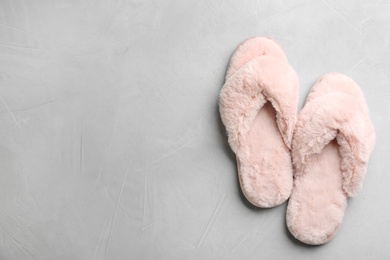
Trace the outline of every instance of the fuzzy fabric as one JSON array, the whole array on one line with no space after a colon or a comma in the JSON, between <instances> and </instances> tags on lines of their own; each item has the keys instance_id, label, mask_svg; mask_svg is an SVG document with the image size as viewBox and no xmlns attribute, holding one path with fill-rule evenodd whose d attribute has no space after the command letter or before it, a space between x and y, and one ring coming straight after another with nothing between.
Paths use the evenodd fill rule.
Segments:
<instances>
[{"instance_id":1,"label":"fuzzy fabric","mask_svg":"<svg viewBox=\"0 0 390 260\"><path fill-rule=\"evenodd\" d=\"M356 196L362 185L368 162L369 157L374 146L375 135L364 97L358 85L350 78L342 74L332 73L324 76L315 83L306 100L305 105L299 115L294 134L292 146L292 157L295 170L294 181L294 187L288 204L286 220L288 228L295 238L307 244L317 245L326 243L334 237L342 221L348 197Z\"/></svg>"},{"instance_id":2,"label":"fuzzy fabric","mask_svg":"<svg viewBox=\"0 0 390 260\"><path fill-rule=\"evenodd\" d=\"M232 55L227 71L225 83L220 94L220 114L228 134L228 141L236 156L240 183L244 196L254 205L260 207L271 207L279 205L289 198L292 188L292 165L290 151L291 142L296 120L298 93L298 77L290 65L281 47L273 40L263 37L256 37L248 40L241 44Z\"/></svg>"}]
</instances>

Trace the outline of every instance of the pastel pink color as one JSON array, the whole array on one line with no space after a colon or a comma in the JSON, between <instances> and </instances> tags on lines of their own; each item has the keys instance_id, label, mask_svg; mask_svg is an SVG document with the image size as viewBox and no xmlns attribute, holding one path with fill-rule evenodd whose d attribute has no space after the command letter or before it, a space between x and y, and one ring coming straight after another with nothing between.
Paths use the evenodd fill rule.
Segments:
<instances>
[{"instance_id":1,"label":"pastel pink color","mask_svg":"<svg viewBox=\"0 0 390 260\"><path fill-rule=\"evenodd\" d=\"M232 56L227 70L225 83L220 94L220 114L227 131L229 144L236 155L239 179L242 191L246 198L254 205L260 207L271 207L279 205L286 201L290 195L293 183L292 163L290 151L291 143L297 115L298 89L298 77L288 61L281 47L273 40L263 37L257 37L246 40L238 47Z\"/></svg>"},{"instance_id":2,"label":"pastel pink color","mask_svg":"<svg viewBox=\"0 0 390 260\"><path fill-rule=\"evenodd\" d=\"M356 196L361 188L368 162L369 157L374 146L375 138L375 132L369 116L368 109L363 95L358 85L350 78L342 74L332 73L324 76L315 83L308 96L304 107L299 115L294 134L292 145L292 157L295 170L293 191L288 204L286 217L287 227L295 238L307 244L317 245L326 243L334 237L342 221L348 197Z\"/></svg>"}]
</instances>

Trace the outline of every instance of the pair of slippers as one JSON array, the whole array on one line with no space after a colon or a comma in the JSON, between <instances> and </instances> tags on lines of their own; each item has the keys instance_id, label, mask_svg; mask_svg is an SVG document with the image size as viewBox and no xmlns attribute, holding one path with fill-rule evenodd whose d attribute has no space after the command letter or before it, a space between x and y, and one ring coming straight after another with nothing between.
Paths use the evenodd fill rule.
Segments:
<instances>
[{"instance_id":1,"label":"pair of slippers","mask_svg":"<svg viewBox=\"0 0 390 260\"><path fill-rule=\"evenodd\" d=\"M238 47L232 56L226 74L225 83L220 94L220 114L227 131L229 144L236 155L240 186L247 200L257 207L267 208L279 205L289 199L286 216L287 227L295 238L307 244L318 245L326 243L334 237L341 223L348 198L356 196L362 185L369 158L375 142L375 133L369 117L368 109L360 87L350 78L342 74L332 73L324 75L315 83L307 97L304 107L297 116L298 92L298 78L294 70L290 65L283 50L274 40L263 37L257 37L246 40Z\"/></svg>"}]
</instances>

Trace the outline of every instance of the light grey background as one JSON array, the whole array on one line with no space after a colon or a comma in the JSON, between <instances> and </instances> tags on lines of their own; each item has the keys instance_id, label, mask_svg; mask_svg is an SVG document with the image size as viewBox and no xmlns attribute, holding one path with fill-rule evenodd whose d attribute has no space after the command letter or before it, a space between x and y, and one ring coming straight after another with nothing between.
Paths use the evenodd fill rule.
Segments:
<instances>
[{"instance_id":1,"label":"light grey background","mask_svg":"<svg viewBox=\"0 0 390 260\"><path fill-rule=\"evenodd\" d=\"M167 0L109 1L30 1L0 0L0 259L390 259L390 151L390 1L304 1ZM344 73L355 79L363 88L377 133L377 144L371 159L363 190L357 198L349 201L343 224L337 236L325 246L309 247L296 242L289 234L285 226L285 204L273 209L256 209L246 202L239 190L234 156L228 146L217 108L219 93L230 56L239 43L251 36L271 36L280 43L300 78L300 109L312 83L323 74L332 71Z\"/></svg>"}]
</instances>

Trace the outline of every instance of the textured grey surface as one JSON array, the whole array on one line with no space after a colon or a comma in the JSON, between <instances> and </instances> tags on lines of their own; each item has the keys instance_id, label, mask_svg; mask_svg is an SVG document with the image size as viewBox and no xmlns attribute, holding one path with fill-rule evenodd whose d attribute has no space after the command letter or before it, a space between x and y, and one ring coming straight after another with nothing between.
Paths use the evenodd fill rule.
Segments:
<instances>
[{"instance_id":1,"label":"textured grey surface","mask_svg":"<svg viewBox=\"0 0 390 260\"><path fill-rule=\"evenodd\" d=\"M26 1L0 0L0 259L390 259L390 159L390 5L389 1L280 1L208 1L150 0L128 1ZM344 73L355 79L363 88L377 133L377 145L371 159L363 190L357 198L349 201L343 224L337 236L328 244L318 247L307 247L292 239L285 226L285 204L273 209L255 209L246 202L239 190L234 157L227 144L217 109L218 97L230 55L239 43L250 36L271 36L281 44L300 78L300 108L314 80L323 74L332 71Z\"/></svg>"}]
</instances>

